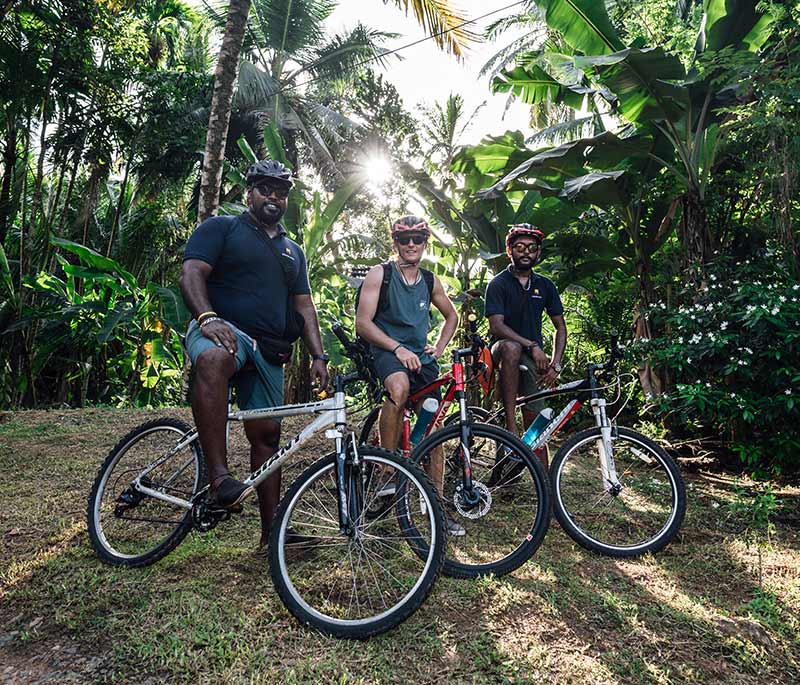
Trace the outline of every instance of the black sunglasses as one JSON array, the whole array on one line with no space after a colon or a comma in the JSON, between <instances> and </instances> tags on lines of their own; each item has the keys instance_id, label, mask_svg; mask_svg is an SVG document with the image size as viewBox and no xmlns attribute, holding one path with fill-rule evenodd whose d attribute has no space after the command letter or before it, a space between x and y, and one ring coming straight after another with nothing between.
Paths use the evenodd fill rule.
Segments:
<instances>
[{"instance_id":1,"label":"black sunglasses","mask_svg":"<svg viewBox=\"0 0 800 685\"><path fill-rule=\"evenodd\" d=\"M533 253L538 251L542 246L538 243L528 243L530 244L515 243L512 249L520 253L524 252Z\"/></svg>"},{"instance_id":2,"label":"black sunglasses","mask_svg":"<svg viewBox=\"0 0 800 685\"><path fill-rule=\"evenodd\" d=\"M415 235L411 236L407 235L405 236L397 236L393 239L401 245L406 246L412 241L417 246L424 244L427 240L427 236L421 235Z\"/></svg>"},{"instance_id":3,"label":"black sunglasses","mask_svg":"<svg viewBox=\"0 0 800 685\"><path fill-rule=\"evenodd\" d=\"M286 199L289 194L289 188L279 185L275 185L267 183L262 183L253 186L263 197L268 197L273 194L280 199Z\"/></svg>"}]
</instances>

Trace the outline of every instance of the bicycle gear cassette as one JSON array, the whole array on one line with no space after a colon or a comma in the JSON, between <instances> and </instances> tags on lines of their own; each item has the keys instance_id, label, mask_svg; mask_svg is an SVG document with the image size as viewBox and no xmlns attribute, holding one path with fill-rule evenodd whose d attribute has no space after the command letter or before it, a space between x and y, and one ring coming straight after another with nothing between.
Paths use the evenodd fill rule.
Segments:
<instances>
[{"instance_id":1,"label":"bicycle gear cassette","mask_svg":"<svg viewBox=\"0 0 800 685\"><path fill-rule=\"evenodd\" d=\"M492 502L492 496L487 486L477 480L472 481L473 490L478 494L478 502L474 505L470 505L466 503L463 495L463 485L459 484L456 488L453 498L454 505L459 514L470 519L476 519L486 515L491 508Z\"/></svg>"}]
</instances>

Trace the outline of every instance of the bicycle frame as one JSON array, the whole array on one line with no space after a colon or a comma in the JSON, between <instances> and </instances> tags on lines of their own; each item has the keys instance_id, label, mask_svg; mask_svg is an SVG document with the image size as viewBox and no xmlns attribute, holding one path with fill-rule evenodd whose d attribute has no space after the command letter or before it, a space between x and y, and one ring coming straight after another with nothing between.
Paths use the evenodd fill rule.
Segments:
<instances>
[{"instance_id":1,"label":"bicycle frame","mask_svg":"<svg viewBox=\"0 0 800 685\"><path fill-rule=\"evenodd\" d=\"M589 364L587 368L587 378L564 384L551 389L540 391L524 397L517 398L516 405L520 406L532 401L545 400L561 395L574 393L574 395L560 412L537 437L530 447L534 451L541 449L567 422L585 404L579 395L587 392L591 398L589 403L597 426L601 432L601 439L599 443L600 464L604 488L611 493L619 492L622 487L618 478L613 457L612 426L606 411L606 401L597 385L595 371L608 369L606 364L600 365ZM490 417L490 422L496 418L503 410L499 410Z\"/></svg>"},{"instance_id":2,"label":"bicycle frame","mask_svg":"<svg viewBox=\"0 0 800 685\"><path fill-rule=\"evenodd\" d=\"M337 377L335 396L320 401L252 410L228 411L226 434L231 422L245 421L268 418L275 419L284 417L317 414L316 418L283 446L264 464L248 476L244 483L254 488L267 479L313 436L324 429L326 437L335 441L336 463L336 476L338 491L340 532L347 534L351 530L345 484L345 464L347 456L347 446L345 442L346 417L344 383L355 378L349 377ZM137 476L131 485L138 491L149 496L188 510L192 509L198 496L208 490L208 485L190 500L184 500L148 487L141 482L143 478L179 451L199 438L197 428L192 428L173 449L150 464ZM353 438L353 464L358 464L358 452Z\"/></svg>"}]
</instances>

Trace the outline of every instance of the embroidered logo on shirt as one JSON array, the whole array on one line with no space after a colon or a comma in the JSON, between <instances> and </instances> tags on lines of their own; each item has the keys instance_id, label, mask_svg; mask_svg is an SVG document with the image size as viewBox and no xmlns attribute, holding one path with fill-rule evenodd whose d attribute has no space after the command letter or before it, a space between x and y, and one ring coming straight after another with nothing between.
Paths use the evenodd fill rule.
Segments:
<instances>
[{"instance_id":1,"label":"embroidered logo on shirt","mask_svg":"<svg viewBox=\"0 0 800 685\"><path fill-rule=\"evenodd\" d=\"M425 308L426 304L426 302L424 301L420 301L419 303L419 307L421 308Z\"/></svg>"}]
</instances>

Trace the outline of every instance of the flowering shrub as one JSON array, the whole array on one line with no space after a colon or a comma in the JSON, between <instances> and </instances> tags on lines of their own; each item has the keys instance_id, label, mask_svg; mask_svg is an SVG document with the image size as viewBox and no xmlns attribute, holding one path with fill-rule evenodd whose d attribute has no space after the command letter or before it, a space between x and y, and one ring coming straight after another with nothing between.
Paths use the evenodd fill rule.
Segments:
<instances>
[{"instance_id":1,"label":"flowering shrub","mask_svg":"<svg viewBox=\"0 0 800 685\"><path fill-rule=\"evenodd\" d=\"M672 425L684 425L693 433L721 438L746 466L757 472L781 473L800 469L800 284L768 256L757 261L723 258L711 265L706 281L699 291L687 288L678 296L678 303L658 303L651 309L651 317L660 334L658 339L642 342L640 351L648 355L653 363L667 371L670 384L668 393L657 399L657 410L673 417Z\"/></svg>"}]
</instances>

